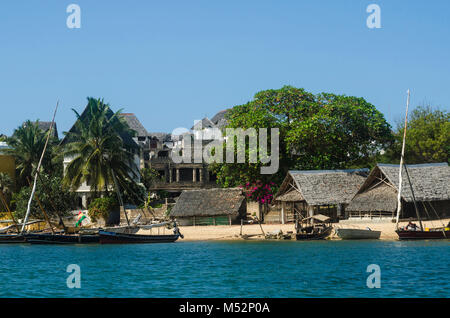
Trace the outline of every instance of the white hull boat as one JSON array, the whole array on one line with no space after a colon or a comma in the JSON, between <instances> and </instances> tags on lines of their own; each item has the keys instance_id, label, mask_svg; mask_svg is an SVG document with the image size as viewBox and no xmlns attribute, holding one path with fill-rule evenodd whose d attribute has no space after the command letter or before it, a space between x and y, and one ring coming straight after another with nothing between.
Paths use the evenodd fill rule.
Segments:
<instances>
[{"instance_id":1,"label":"white hull boat","mask_svg":"<svg viewBox=\"0 0 450 318\"><path fill-rule=\"evenodd\" d=\"M336 230L336 234L342 239L379 239L381 234L381 231L374 231L367 229L354 229L346 228L348 229L339 228L337 229Z\"/></svg>"}]
</instances>

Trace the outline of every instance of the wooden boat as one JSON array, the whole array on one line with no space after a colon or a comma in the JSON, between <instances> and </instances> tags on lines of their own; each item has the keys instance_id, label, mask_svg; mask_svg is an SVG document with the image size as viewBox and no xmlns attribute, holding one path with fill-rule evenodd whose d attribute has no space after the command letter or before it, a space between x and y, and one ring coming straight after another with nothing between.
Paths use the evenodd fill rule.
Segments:
<instances>
[{"instance_id":1,"label":"wooden boat","mask_svg":"<svg viewBox=\"0 0 450 318\"><path fill-rule=\"evenodd\" d=\"M4 231L4 232L0 234L0 244L7 244L22 243L26 243L26 241L24 235L20 233L20 231L17 232L19 233L8 233L8 231ZM5 228L3 229L10 230L14 228L17 228L23 224L14 224L16 225L12 225ZM27 223L27 225L29 225L40 222L41 221L32 221Z\"/></svg>"},{"instance_id":2,"label":"wooden boat","mask_svg":"<svg viewBox=\"0 0 450 318\"><path fill-rule=\"evenodd\" d=\"M349 239L379 239L381 234L381 231L373 231L369 229L361 229L341 228L337 228L336 231L337 236L344 240Z\"/></svg>"},{"instance_id":3,"label":"wooden boat","mask_svg":"<svg viewBox=\"0 0 450 318\"><path fill-rule=\"evenodd\" d=\"M0 234L0 244L5 244L20 243L24 243L26 242L24 236L20 234Z\"/></svg>"},{"instance_id":4,"label":"wooden boat","mask_svg":"<svg viewBox=\"0 0 450 318\"><path fill-rule=\"evenodd\" d=\"M180 236L180 234L162 235L147 235L126 233L112 232L104 231L100 230L99 233L100 244L118 244L141 243L171 243L176 241Z\"/></svg>"},{"instance_id":5,"label":"wooden boat","mask_svg":"<svg viewBox=\"0 0 450 318\"><path fill-rule=\"evenodd\" d=\"M319 240L324 239L330 235L332 231L332 226L326 226L322 228L320 227L314 226L316 227L310 227L312 228L309 232L307 229L309 228L305 228L305 231L297 232L296 236L296 240Z\"/></svg>"},{"instance_id":6,"label":"wooden boat","mask_svg":"<svg viewBox=\"0 0 450 318\"><path fill-rule=\"evenodd\" d=\"M331 225L328 221L329 221L329 217L319 214L304 219L300 222L296 221L296 240L319 240L324 239L330 235L333 229ZM311 222L313 225L306 224Z\"/></svg>"},{"instance_id":7,"label":"wooden boat","mask_svg":"<svg viewBox=\"0 0 450 318\"><path fill-rule=\"evenodd\" d=\"M27 243L36 244L82 244L95 243L99 243L99 234L69 234L35 233L29 233L23 235Z\"/></svg>"},{"instance_id":8,"label":"wooden boat","mask_svg":"<svg viewBox=\"0 0 450 318\"><path fill-rule=\"evenodd\" d=\"M398 235L400 240L417 240L440 239L450 239L450 229L448 228L432 228L434 229L424 230L426 231L418 230L397 229L396 232Z\"/></svg>"}]
</instances>

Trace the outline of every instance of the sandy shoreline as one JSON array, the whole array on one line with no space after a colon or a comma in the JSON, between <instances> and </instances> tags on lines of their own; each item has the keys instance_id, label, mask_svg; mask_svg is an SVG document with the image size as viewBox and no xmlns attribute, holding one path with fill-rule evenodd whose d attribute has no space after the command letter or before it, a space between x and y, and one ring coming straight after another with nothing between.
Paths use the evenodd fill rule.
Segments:
<instances>
[{"instance_id":1,"label":"sandy shoreline","mask_svg":"<svg viewBox=\"0 0 450 318\"><path fill-rule=\"evenodd\" d=\"M186 226L180 227L180 232L184 235L184 239L179 241L199 241L222 240L244 240L240 237L241 225L224 225L222 226ZM395 223L354 223L337 223L333 224L333 228L355 228L364 229L368 227L373 230L381 231L380 240L397 240L398 236L395 232ZM288 224L263 224L261 225L265 233L281 230L284 234L290 231L295 232L295 228L293 223ZM258 236L252 236L250 240L262 240L263 238L261 228L259 224L253 224L249 225L243 225L242 230L242 234L247 235L256 235L261 234ZM441 221L424 221L424 227L437 227L442 226L442 223L447 225L450 219L445 219ZM329 237L332 239L339 239L334 233ZM401 222L399 226L404 226L408 222ZM166 229L166 233L172 232L167 230Z\"/></svg>"}]
</instances>

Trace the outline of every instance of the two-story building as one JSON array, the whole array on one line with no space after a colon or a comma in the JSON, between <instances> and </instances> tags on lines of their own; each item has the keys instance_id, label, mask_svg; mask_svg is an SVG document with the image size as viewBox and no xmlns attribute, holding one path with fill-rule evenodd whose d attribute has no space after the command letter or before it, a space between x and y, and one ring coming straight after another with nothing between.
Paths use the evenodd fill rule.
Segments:
<instances>
[{"instance_id":1,"label":"two-story building","mask_svg":"<svg viewBox=\"0 0 450 318\"><path fill-rule=\"evenodd\" d=\"M149 133L135 115L131 113L125 113L121 114L128 124L136 133L134 140L140 145L140 168L151 168L157 171L160 177L159 181L155 182L151 190L164 190L178 195L183 190L210 188L216 187L216 177L208 170L208 166L204 161L200 162L186 162L176 163L172 158L172 149L178 145L183 145L189 139L192 146L201 144L201 147L212 140L221 138L220 130L227 125L225 117L226 109L215 115L211 120L205 117L200 121L196 122L189 132L181 134L155 133Z\"/></svg>"}]
</instances>

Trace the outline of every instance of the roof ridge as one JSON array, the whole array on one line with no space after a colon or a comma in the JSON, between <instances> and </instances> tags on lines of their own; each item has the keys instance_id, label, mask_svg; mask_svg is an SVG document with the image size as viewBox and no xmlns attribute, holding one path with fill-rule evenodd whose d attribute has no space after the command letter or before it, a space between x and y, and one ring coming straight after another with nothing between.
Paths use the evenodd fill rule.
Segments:
<instances>
[{"instance_id":1,"label":"roof ridge","mask_svg":"<svg viewBox=\"0 0 450 318\"><path fill-rule=\"evenodd\" d=\"M367 168L361 168L357 169L344 169L326 170L289 170L289 173L315 173L319 174L321 173L325 174L330 173L349 172L364 172L371 171Z\"/></svg>"},{"instance_id":2,"label":"roof ridge","mask_svg":"<svg viewBox=\"0 0 450 318\"><path fill-rule=\"evenodd\" d=\"M448 163L444 162L439 162L441 163L432 163L414 164L404 164L408 167L419 167L436 166L448 166ZM399 167L399 164L392 164L379 163L376 165L380 166L391 167Z\"/></svg>"}]
</instances>

